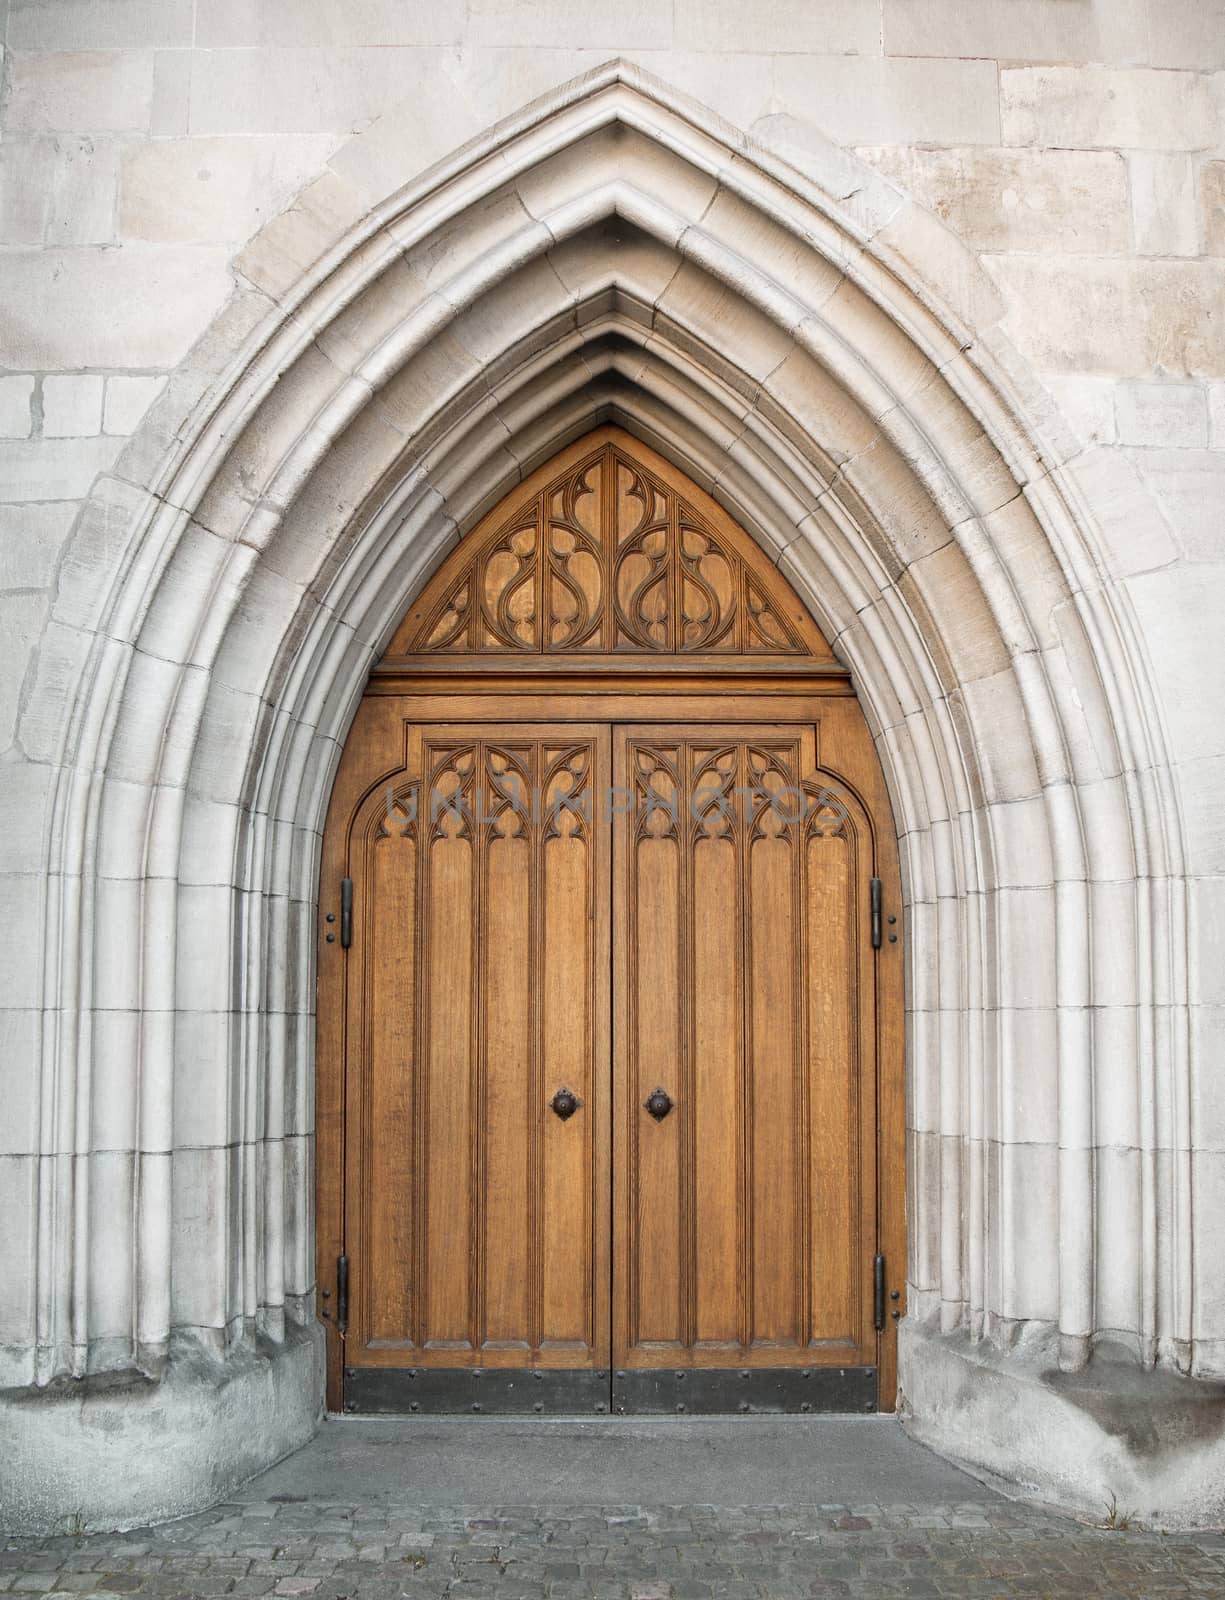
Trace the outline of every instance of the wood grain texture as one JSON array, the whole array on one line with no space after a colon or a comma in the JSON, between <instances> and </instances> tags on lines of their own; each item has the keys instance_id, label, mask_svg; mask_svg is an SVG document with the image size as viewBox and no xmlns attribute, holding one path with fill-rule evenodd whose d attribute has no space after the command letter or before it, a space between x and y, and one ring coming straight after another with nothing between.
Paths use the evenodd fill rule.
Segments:
<instances>
[{"instance_id":1,"label":"wood grain texture","mask_svg":"<svg viewBox=\"0 0 1225 1600\"><path fill-rule=\"evenodd\" d=\"M478 525L441 567L395 633L385 661L414 657L663 656L833 661L832 652L794 593L762 557L760 550L712 499L653 451L617 427L605 427L584 438L531 477Z\"/></svg>"},{"instance_id":2,"label":"wood grain texture","mask_svg":"<svg viewBox=\"0 0 1225 1600\"><path fill-rule=\"evenodd\" d=\"M901 902L896 845L881 768L848 680L798 601L754 543L672 467L612 428L579 442L531 478L466 538L408 614L370 683L342 756L325 830L320 909L318 1063L318 1276L329 1341L328 1405L342 1405L342 1366L744 1366L878 1364L882 1408L891 1409L896 1381L896 1321L872 1328L872 1255L888 1255L890 1311L904 1312L905 1197ZM638 797L634 816L578 815L566 797L615 781ZM447 644L430 609L466 574L481 602ZM751 625L776 609L803 650L743 650ZM342 1249L351 1259L350 1327L340 1340L327 1298ZM345 953L336 939L339 880L355 879L354 945ZM872 951L867 884L882 878L889 941ZM435 782L451 800L410 818L412 786ZM579 1095L582 1110L564 1123L546 1108L561 1086ZM659 1124L642 1107L658 1083L677 1103ZM530 579L511 537L530 522L535 531ZM716 538L722 557L686 540L691 522ZM803 821L786 809L791 789L807 798ZM827 787L841 802L823 813L814 798Z\"/></svg>"},{"instance_id":3,"label":"wood grain texture","mask_svg":"<svg viewBox=\"0 0 1225 1600\"><path fill-rule=\"evenodd\" d=\"M614 781L638 803L614 821L614 1362L618 1367L873 1364L877 1341L871 1313L871 1266L876 1234L876 1061L870 925L858 913L875 866L872 825L854 793L817 764L817 727L749 724L714 729L642 725L614 730ZM672 1096L675 1110L656 1123L645 1104L656 1085Z\"/></svg>"}]
</instances>

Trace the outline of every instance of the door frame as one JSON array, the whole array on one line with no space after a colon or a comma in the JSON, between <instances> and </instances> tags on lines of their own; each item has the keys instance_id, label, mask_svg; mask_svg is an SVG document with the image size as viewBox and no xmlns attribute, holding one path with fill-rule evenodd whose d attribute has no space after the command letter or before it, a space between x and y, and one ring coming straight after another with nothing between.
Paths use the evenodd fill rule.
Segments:
<instances>
[{"instance_id":1,"label":"door frame","mask_svg":"<svg viewBox=\"0 0 1225 1600\"><path fill-rule=\"evenodd\" d=\"M344 1410L343 1338L336 1324L337 1261L345 1252L345 982L337 932L349 812L356 796L370 784L369 746L381 746L401 723L726 723L731 695L740 703L734 721L817 723L836 730L848 774L831 762L871 818L876 867L882 886L885 925L876 961L876 1244L887 1274L881 1293L884 1326L877 1331L877 1409L894 1410L897 1378L897 1324L906 1309L906 1156L903 929L900 869L895 826L879 758L845 668L828 664L732 670L655 660L573 666L568 663L461 663L416 657L375 667L337 770L324 831L318 913L316 1096L316 1266L319 1315L327 1335L326 1405L332 1413Z\"/></svg>"}]
</instances>

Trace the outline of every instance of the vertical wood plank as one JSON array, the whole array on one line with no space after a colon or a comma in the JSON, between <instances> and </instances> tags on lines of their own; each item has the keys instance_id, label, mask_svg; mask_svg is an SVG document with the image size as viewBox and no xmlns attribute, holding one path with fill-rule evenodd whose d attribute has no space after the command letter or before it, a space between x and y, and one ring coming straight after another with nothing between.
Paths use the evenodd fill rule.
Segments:
<instances>
[{"instance_id":1,"label":"vertical wood plank","mask_svg":"<svg viewBox=\"0 0 1225 1600\"><path fill-rule=\"evenodd\" d=\"M483 1033L484 1112L481 1133L484 1143L484 1187L481 1199L482 1258L484 1283L483 1342L529 1345L531 1266L528 1157L539 1108L533 1095L531 962L532 842L520 817L505 814L506 835L496 824L488 828L484 856L486 879L484 927L480 953L484 968L479 1007Z\"/></svg>"},{"instance_id":2,"label":"vertical wood plank","mask_svg":"<svg viewBox=\"0 0 1225 1600\"><path fill-rule=\"evenodd\" d=\"M807 844L808 940L806 955L809 1016L812 1214L811 1325L813 1340L852 1340L857 1334L856 1262L861 1253L857 1190L859 1171L858 1085L859 1077L858 1042L854 1025L855 936L850 839L814 836Z\"/></svg>"},{"instance_id":3,"label":"vertical wood plank","mask_svg":"<svg viewBox=\"0 0 1225 1600\"><path fill-rule=\"evenodd\" d=\"M798 957L792 890L796 854L788 837L756 837L750 846L748 869L749 886L746 935L748 941L750 1082L753 1121L751 1200L753 1219L752 1333L754 1343L794 1344L797 1337L797 1169L793 1123L797 1110L795 997Z\"/></svg>"},{"instance_id":4,"label":"vertical wood plank","mask_svg":"<svg viewBox=\"0 0 1225 1600\"><path fill-rule=\"evenodd\" d=\"M540 1116L543 1136L543 1181L541 1211L543 1250L540 1314L543 1336L550 1344L586 1344L592 1337L593 1264L589 1247L592 1200L589 1176L599 1097L592 1080L593 972L593 919L588 915L595 896L590 841L577 831L549 838L544 845L543 935L540 1002L542 1063ZM548 1109L554 1094L565 1086L583 1102L580 1111L564 1122Z\"/></svg>"},{"instance_id":5,"label":"vertical wood plank","mask_svg":"<svg viewBox=\"0 0 1225 1600\"><path fill-rule=\"evenodd\" d=\"M363 1234L370 1242L362 1284L370 1339L402 1342L411 1339L414 1226L412 1157L416 1109L414 1069L415 1017L414 974L416 863L416 841L398 831L393 824L385 836L372 839L366 881L361 884L360 914L367 930L365 1023L369 1027L364 1098L369 1121L368 1162L361 1196L366 1218ZM394 1006L383 1003L383 991L395 984L401 998Z\"/></svg>"},{"instance_id":6,"label":"vertical wood plank","mask_svg":"<svg viewBox=\"0 0 1225 1600\"><path fill-rule=\"evenodd\" d=\"M642 1107L655 1087L664 1087L675 1100L678 1090L676 1075L681 1056L678 954L681 916L679 847L676 838L643 838L637 841L634 866L635 940L630 956L634 987L632 999L634 1058L626 1116L635 1123L637 1150L635 1191L628 1243L635 1283L636 1340L669 1343L678 1339L682 1280L680 1117L675 1113L656 1123Z\"/></svg>"},{"instance_id":7,"label":"vertical wood plank","mask_svg":"<svg viewBox=\"0 0 1225 1600\"><path fill-rule=\"evenodd\" d=\"M741 1242L741 1180L739 1155L742 1127L742 1005L737 978L740 956L737 847L729 829L725 837L698 835L694 846L691 921L694 952L691 1008L694 1032L695 1205L696 1263L695 1335L699 1341L739 1346L744 1263Z\"/></svg>"},{"instance_id":8,"label":"vertical wood plank","mask_svg":"<svg viewBox=\"0 0 1225 1600\"><path fill-rule=\"evenodd\" d=\"M473 1247L472 1116L471 1073L473 962L475 941L472 843L458 836L434 838L429 848L430 896L423 956L423 987L428 986L426 1090L428 1116L426 1250L428 1261L428 1308L425 1334L428 1344L469 1345L470 1301L470 1269Z\"/></svg>"}]
</instances>

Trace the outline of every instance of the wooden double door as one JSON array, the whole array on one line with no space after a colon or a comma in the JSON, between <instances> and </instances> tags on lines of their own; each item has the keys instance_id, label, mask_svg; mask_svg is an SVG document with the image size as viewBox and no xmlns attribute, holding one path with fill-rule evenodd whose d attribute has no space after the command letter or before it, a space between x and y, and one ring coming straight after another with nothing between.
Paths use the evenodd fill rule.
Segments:
<instances>
[{"instance_id":1,"label":"wooden double door","mask_svg":"<svg viewBox=\"0 0 1225 1600\"><path fill-rule=\"evenodd\" d=\"M872 812L874 763L854 700L776 693L773 716L732 686L726 694L670 696L642 721L643 695L597 696L594 712L625 710L628 720L548 717L552 696L540 695L513 720L493 719L487 696L469 694L447 718L445 697L368 699L350 741L329 831L321 978L330 976L322 1044L345 1062L320 1123L321 1154L341 1167L339 1273L325 1254L319 1268L334 1345L332 1403L354 1411L862 1411L892 1404L892 1326L901 1294L882 1247L891 1202L883 1118L898 1111L878 1068L891 1047L882 958L897 967L896 871Z\"/></svg>"},{"instance_id":2,"label":"wooden double door","mask_svg":"<svg viewBox=\"0 0 1225 1600\"><path fill-rule=\"evenodd\" d=\"M317 1048L318 1288L329 1353L328 1404L348 1410L856 1410L892 1407L904 1275L901 919L896 844L880 766L847 672L778 568L709 495L641 441L610 425L577 441L523 480L454 547L404 616L368 684L333 785L321 863Z\"/></svg>"}]
</instances>

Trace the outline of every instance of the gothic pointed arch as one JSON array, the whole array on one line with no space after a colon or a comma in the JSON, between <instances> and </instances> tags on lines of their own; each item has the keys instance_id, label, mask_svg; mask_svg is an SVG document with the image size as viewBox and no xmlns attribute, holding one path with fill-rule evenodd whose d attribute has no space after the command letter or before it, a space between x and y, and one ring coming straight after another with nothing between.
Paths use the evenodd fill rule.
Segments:
<instances>
[{"instance_id":1,"label":"gothic pointed arch","mask_svg":"<svg viewBox=\"0 0 1225 1600\"><path fill-rule=\"evenodd\" d=\"M560 448L612 422L699 482L786 575L853 676L890 786L914 937L909 977L911 1180L907 1393L915 1432L972 1462L1088 1508L1099 1498L1085 1416L1040 1374L1085 1365L1100 1336L1130 1349L1137 1364L1219 1373L1221 1329L1197 1322L1212 1261L1195 1229L1186 854L1174 771L1145 642L1094 521L1119 488L1082 454L1008 337L1003 301L982 261L879 175L768 149L636 67L616 60L549 94L388 193L370 194L368 173L414 145L412 117L382 126L374 168L352 147L241 253L233 299L173 376L159 405L83 507L58 572L52 618L21 702L20 745L45 794L44 883L27 1011L35 1019L38 1131L22 1222L32 1261L0 1360L13 1393L66 1376L170 1373L122 1421L162 1442L164 1407L209 1432L196 1454L139 1451L122 1481L98 1454L106 1419L56 1433L59 1478L15 1453L15 1504L38 1482L104 1518L141 1520L196 1509L310 1434L319 1408L313 1236L312 961L319 836L340 748L367 679L439 557ZM194 1339L222 1364L259 1334L259 1358L225 1367L277 1424L251 1430L244 1401L203 1415L175 1352ZM597 606L577 536L555 578L575 640ZM1052 1449L1012 1450L1039 1432L998 1420L1032 1393L1056 1415ZM1124 1439L1092 1424L1122 1501L1145 1475ZM1124 1174L1137 1250L1104 1249L1101 1225ZM1143 1501L1194 1517L1195 1496L1174 1472ZM634 621L642 662L668 658L657 609ZM1123 1149L1104 1151L1100 1105L1134 1106ZM452 620L475 650L487 624L459 587ZM125 1131L123 1194L112 1183L105 1105ZM515 595L492 617L526 657ZM1016 1351L1040 1351L1039 1377L1025 1390ZM45 1406L24 1434L49 1450Z\"/></svg>"}]
</instances>

